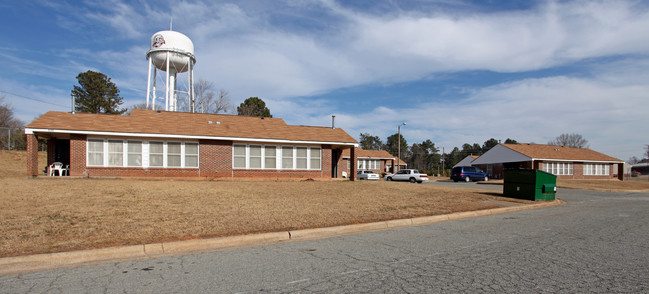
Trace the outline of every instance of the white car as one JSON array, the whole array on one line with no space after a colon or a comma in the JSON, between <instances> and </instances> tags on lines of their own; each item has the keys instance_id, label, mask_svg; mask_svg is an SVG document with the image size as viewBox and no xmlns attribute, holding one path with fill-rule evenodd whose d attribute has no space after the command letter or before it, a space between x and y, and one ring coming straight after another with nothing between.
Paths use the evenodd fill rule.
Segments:
<instances>
[{"instance_id":1,"label":"white car","mask_svg":"<svg viewBox=\"0 0 649 294\"><path fill-rule=\"evenodd\" d=\"M357 174L357 179L360 180L379 180L380 178L380 176L372 171L370 170L366 170L362 171L358 171Z\"/></svg>"},{"instance_id":2,"label":"white car","mask_svg":"<svg viewBox=\"0 0 649 294\"><path fill-rule=\"evenodd\" d=\"M394 174L388 174L383 178L387 181L408 181L412 183L421 183L428 180L428 175L420 173L417 169L403 169Z\"/></svg>"}]
</instances>

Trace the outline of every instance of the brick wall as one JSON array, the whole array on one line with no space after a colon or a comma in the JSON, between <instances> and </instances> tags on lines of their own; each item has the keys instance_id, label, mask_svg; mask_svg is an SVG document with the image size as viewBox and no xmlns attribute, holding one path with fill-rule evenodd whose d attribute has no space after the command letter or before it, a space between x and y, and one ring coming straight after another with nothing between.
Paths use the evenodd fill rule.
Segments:
<instances>
[{"instance_id":1,"label":"brick wall","mask_svg":"<svg viewBox=\"0 0 649 294\"><path fill-rule=\"evenodd\" d=\"M321 148L321 172L319 176L317 177L322 178L331 178L332 176L332 164L333 160L338 160L338 165L340 162L341 157L342 159L342 155L337 159L333 159L333 150L331 145L322 145ZM340 169L338 169L338 173L340 174Z\"/></svg>"},{"instance_id":2,"label":"brick wall","mask_svg":"<svg viewBox=\"0 0 649 294\"><path fill-rule=\"evenodd\" d=\"M148 168L126 167L86 167L85 172L88 176L101 177L199 177L199 169L195 168Z\"/></svg>"},{"instance_id":3,"label":"brick wall","mask_svg":"<svg viewBox=\"0 0 649 294\"><path fill-rule=\"evenodd\" d=\"M86 135L70 134L70 165L69 176L85 176L88 172L86 169ZM48 158L49 156L49 150L48 152Z\"/></svg>"},{"instance_id":4,"label":"brick wall","mask_svg":"<svg viewBox=\"0 0 649 294\"><path fill-rule=\"evenodd\" d=\"M319 170L315 171L301 170L255 170L251 169L245 170L236 170L236 168L233 172L233 177L254 178L319 178L327 178L331 177L324 176L324 171Z\"/></svg>"},{"instance_id":5,"label":"brick wall","mask_svg":"<svg viewBox=\"0 0 649 294\"><path fill-rule=\"evenodd\" d=\"M38 151L38 142L36 136L32 134L26 135L27 144L26 148L27 156L27 171L28 176L36 176L39 174Z\"/></svg>"},{"instance_id":6,"label":"brick wall","mask_svg":"<svg viewBox=\"0 0 649 294\"><path fill-rule=\"evenodd\" d=\"M201 140L199 142L199 148L200 156L199 169L200 176L207 177L233 177L232 166L232 141Z\"/></svg>"},{"instance_id":7,"label":"brick wall","mask_svg":"<svg viewBox=\"0 0 649 294\"><path fill-rule=\"evenodd\" d=\"M356 180L358 154L359 147L352 147L350 151L350 161L351 159L349 178L352 182Z\"/></svg>"}]
</instances>

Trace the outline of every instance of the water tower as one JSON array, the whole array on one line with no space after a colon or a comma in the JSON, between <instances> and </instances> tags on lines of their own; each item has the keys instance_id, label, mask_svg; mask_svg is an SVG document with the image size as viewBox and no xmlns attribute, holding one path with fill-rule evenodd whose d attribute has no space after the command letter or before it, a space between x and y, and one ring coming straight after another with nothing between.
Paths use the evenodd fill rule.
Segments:
<instances>
[{"instance_id":1,"label":"water tower","mask_svg":"<svg viewBox=\"0 0 649 294\"><path fill-rule=\"evenodd\" d=\"M149 62L148 78L147 85L147 109L155 109L157 100L163 98L156 95L156 83L159 70L166 73L165 80L164 99L165 111L178 111L178 93L186 94L190 112L194 112L194 101L193 70L196 60L194 53L194 47L192 42L188 37L181 33L169 30L157 32L151 37L150 48L146 55ZM177 74L188 72L188 82L186 91L179 91L177 85L178 83Z\"/></svg>"}]
</instances>

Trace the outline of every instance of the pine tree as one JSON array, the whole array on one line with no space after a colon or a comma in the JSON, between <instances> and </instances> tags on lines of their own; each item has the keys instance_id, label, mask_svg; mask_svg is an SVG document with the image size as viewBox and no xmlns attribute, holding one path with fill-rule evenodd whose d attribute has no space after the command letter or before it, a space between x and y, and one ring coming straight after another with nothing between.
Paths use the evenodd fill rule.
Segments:
<instances>
[{"instance_id":1,"label":"pine tree","mask_svg":"<svg viewBox=\"0 0 649 294\"><path fill-rule=\"evenodd\" d=\"M72 93L75 97L75 108L77 112L112 114L122 114L128 109L118 109L123 102L123 98L119 96L119 90L115 84L111 80L111 79L102 73L91 71L90 70L79 74L76 78L79 82L79 86L74 86Z\"/></svg>"}]
</instances>

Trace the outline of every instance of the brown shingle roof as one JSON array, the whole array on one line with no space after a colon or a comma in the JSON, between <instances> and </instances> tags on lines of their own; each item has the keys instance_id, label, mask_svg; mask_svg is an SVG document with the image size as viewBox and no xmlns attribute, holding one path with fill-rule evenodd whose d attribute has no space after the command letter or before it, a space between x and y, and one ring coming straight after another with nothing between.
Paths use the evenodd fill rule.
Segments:
<instances>
[{"instance_id":1,"label":"brown shingle roof","mask_svg":"<svg viewBox=\"0 0 649 294\"><path fill-rule=\"evenodd\" d=\"M259 139L351 143L357 143L357 141L343 130L339 128L287 125L281 118L265 118L231 115L205 114L144 110L135 110L129 115L114 115L60 112L50 111L30 123L26 128L88 132L110 132L144 134L198 136Z\"/></svg>"},{"instance_id":2,"label":"brown shingle roof","mask_svg":"<svg viewBox=\"0 0 649 294\"><path fill-rule=\"evenodd\" d=\"M384 159L391 158L396 158L396 156L392 156L391 154L384 150L366 150L361 148L357 148L356 150L357 154L356 155L357 157L366 158L380 158ZM345 149L344 151L343 149L343 157L350 157L350 151L349 149Z\"/></svg>"},{"instance_id":3,"label":"brown shingle roof","mask_svg":"<svg viewBox=\"0 0 649 294\"><path fill-rule=\"evenodd\" d=\"M579 160L588 161L608 161L621 162L622 160L603 154L587 148L574 148L563 146L532 144L501 144L510 149L518 152L533 159L549 159L558 160L581 161Z\"/></svg>"}]
</instances>

